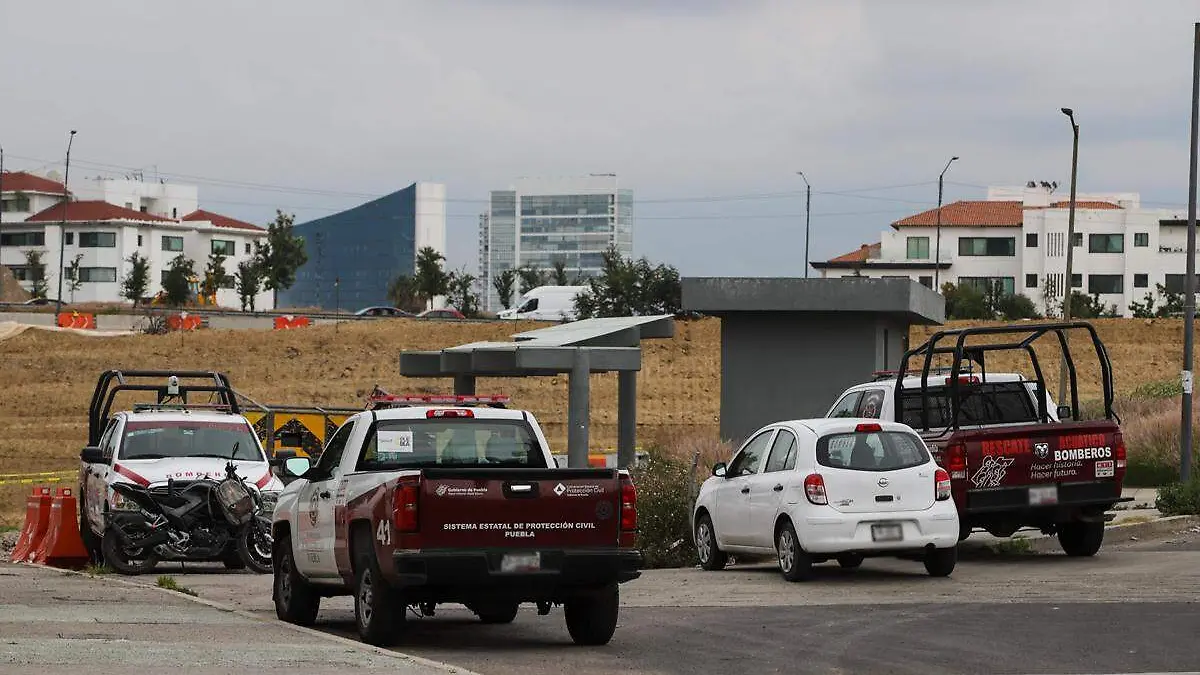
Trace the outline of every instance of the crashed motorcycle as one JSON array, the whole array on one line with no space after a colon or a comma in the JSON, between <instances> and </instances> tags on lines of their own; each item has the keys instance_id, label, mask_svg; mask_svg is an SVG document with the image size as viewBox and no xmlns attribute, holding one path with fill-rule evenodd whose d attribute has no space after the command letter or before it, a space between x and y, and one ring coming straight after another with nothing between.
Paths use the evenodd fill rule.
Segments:
<instances>
[{"instance_id":1,"label":"crashed motorcycle","mask_svg":"<svg viewBox=\"0 0 1200 675\"><path fill-rule=\"evenodd\" d=\"M159 561L221 561L231 568L245 567L257 573L270 573L272 569L272 542L270 512L257 490L248 487L231 460L226 466L226 475L220 479L205 478L187 482L168 480L165 486L146 487L127 483L113 484L116 500L121 507L109 511L107 525L101 544L104 561L117 572L128 575L142 574L151 571Z\"/></svg>"}]
</instances>

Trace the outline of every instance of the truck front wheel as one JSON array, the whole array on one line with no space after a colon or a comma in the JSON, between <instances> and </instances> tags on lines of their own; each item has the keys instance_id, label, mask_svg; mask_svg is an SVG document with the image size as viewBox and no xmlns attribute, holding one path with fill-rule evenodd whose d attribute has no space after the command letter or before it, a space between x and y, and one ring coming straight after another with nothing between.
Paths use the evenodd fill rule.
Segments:
<instances>
[{"instance_id":1,"label":"truck front wheel","mask_svg":"<svg viewBox=\"0 0 1200 675\"><path fill-rule=\"evenodd\" d=\"M617 584L613 583L592 594L580 595L565 602L564 612L568 631L575 644L581 645L596 646L607 644L611 640L617 624L619 609L619 592Z\"/></svg>"},{"instance_id":2,"label":"truck front wheel","mask_svg":"<svg viewBox=\"0 0 1200 675\"><path fill-rule=\"evenodd\" d=\"M297 571L289 537L283 536L274 543L273 560L273 598L278 618L283 621L303 626L311 626L315 621L319 611L320 597L315 590Z\"/></svg>"},{"instance_id":3,"label":"truck front wheel","mask_svg":"<svg viewBox=\"0 0 1200 675\"><path fill-rule=\"evenodd\" d=\"M1058 525L1058 537L1061 547L1068 556L1075 557L1088 557L1093 556L1100 550L1104 536L1104 522L1077 521Z\"/></svg>"}]
</instances>

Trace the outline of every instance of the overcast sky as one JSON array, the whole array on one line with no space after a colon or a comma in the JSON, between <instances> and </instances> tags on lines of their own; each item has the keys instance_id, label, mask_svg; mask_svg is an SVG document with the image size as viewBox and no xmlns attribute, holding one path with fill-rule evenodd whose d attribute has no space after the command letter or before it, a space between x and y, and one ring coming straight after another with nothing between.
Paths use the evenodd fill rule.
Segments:
<instances>
[{"instance_id":1,"label":"overcast sky","mask_svg":"<svg viewBox=\"0 0 1200 675\"><path fill-rule=\"evenodd\" d=\"M972 0L827 0L469 0L387 1L23 2L0 0L0 137L9 169L60 169L69 129L79 130L72 153L72 179L133 169L200 186L201 207L263 224L279 206L306 221L425 179L447 184L450 266L476 266L477 219L490 189L504 189L517 177L614 172L636 193L635 254L677 265L684 275L801 275L803 270L804 172L812 183L812 258L823 259L874 241L890 222L936 204L936 177L951 154L963 158L947 173L946 200L983 197L987 185L1056 179L1066 199L1072 133L1059 107L1073 107L1081 127L1079 190L1140 191L1145 206L1186 206L1193 22L1200 20L1200 0Z\"/></svg>"}]
</instances>

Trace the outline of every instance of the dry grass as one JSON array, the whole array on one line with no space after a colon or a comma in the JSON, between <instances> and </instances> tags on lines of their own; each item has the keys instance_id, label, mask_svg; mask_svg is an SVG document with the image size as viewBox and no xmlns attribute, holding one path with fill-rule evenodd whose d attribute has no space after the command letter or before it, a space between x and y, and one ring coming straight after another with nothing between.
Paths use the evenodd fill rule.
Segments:
<instances>
[{"instance_id":1,"label":"dry grass","mask_svg":"<svg viewBox=\"0 0 1200 675\"><path fill-rule=\"evenodd\" d=\"M318 326L298 331L203 331L189 335L143 336L102 339L33 331L0 343L0 440L0 474L71 469L86 437L86 407L98 374L108 368L213 369L228 373L239 390L262 402L358 406L375 383L395 392L450 392L447 380L412 380L398 376L398 354L405 349L433 349L484 340L500 340L540 324L465 324L402 320ZM643 445L656 443L687 459L700 450L702 467L727 457L730 449L717 438L720 383L719 320L679 322L675 339L645 341L643 367L639 380L639 437ZM1183 325L1179 320L1104 320L1096 322L1113 360L1118 391L1130 391L1144 384L1177 377ZM479 393L504 393L539 416L555 449L565 446L567 383L565 378L485 379L478 382ZM616 376L593 376L590 438L595 449L616 446ZM0 524L18 525L26 486L0 485ZM1099 393L1099 374L1089 361L1081 371L1081 397L1094 399ZM988 369L1014 368L1028 372L1028 364L1002 355ZM912 336L914 344L929 332L918 328ZM1056 358L1047 362L1056 374Z\"/></svg>"}]
</instances>

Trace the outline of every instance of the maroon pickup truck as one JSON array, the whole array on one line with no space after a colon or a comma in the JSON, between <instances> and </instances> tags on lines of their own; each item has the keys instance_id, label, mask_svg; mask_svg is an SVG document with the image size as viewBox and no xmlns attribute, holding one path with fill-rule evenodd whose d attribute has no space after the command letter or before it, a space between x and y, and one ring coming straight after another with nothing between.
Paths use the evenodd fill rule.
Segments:
<instances>
[{"instance_id":1,"label":"maroon pickup truck","mask_svg":"<svg viewBox=\"0 0 1200 675\"><path fill-rule=\"evenodd\" d=\"M1058 536L1063 551L1072 556L1093 556L1101 547L1109 511L1123 499L1122 487L1126 466L1126 448L1114 409L1111 365L1094 327L1084 321L966 328L935 333L926 343L906 353L899 371L878 372L876 380L846 390L826 416L880 418L903 422L921 434L936 459L951 475L953 497L959 510L962 540L976 528L1004 538L1027 526ZM1100 363L1104 419L1079 420L1078 377L1066 337L1071 331L1086 333ZM1041 361L1034 347L1040 338L1051 338L1065 356L1072 405L1056 406L1048 393ZM1020 351L1029 357L1034 380L1019 374L987 372L986 355L1000 351ZM934 360L950 356L950 367L933 368Z\"/></svg>"},{"instance_id":2,"label":"maroon pickup truck","mask_svg":"<svg viewBox=\"0 0 1200 675\"><path fill-rule=\"evenodd\" d=\"M605 645L615 632L619 605L618 584L639 577L642 559L635 545L637 525L636 493L629 473L619 469L556 469L538 422L528 412L478 405L480 397L396 397L396 406L353 414L331 438L315 466L305 458L288 458L283 469L297 477L281 494L274 515L274 598L279 618L298 624L314 623L322 596L354 595L357 627L364 642L389 645L401 636L409 606L430 617L438 603L463 603L485 623L513 622L521 603L535 603L541 616L561 603L570 637L578 644Z\"/></svg>"}]
</instances>

